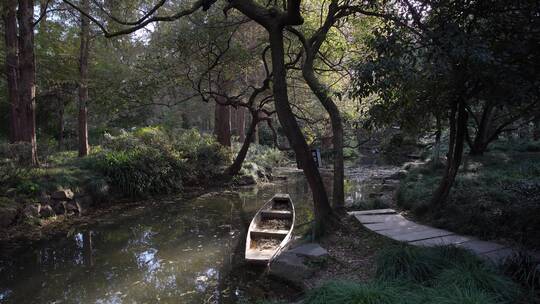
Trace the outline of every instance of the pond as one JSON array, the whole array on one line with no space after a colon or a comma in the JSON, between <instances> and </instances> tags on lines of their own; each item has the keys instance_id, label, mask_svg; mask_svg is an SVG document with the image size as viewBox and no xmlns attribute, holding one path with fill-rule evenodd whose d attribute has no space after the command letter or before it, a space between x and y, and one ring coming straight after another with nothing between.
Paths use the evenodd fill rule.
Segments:
<instances>
[{"instance_id":1,"label":"pond","mask_svg":"<svg viewBox=\"0 0 540 304\"><path fill-rule=\"evenodd\" d=\"M189 200L169 198L147 204L127 212L102 219L100 223L72 232L68 236L37 244L18 253L10 258L0 260L0 303L150 303L154 302L175 303L231 303L265 296L280 297L267 292L273 288L260 288L264 269L259 269L245 264L243 260L246 228L257 209L277 192L290 193L297 210L297 224L310 222L313 217L309 187L299 172L287 172L284 179L269 185L239 189L232 191L223 190ZM295 230L296 236L309 232L309 224ZM279 289L283 294L294 293L294 289L287 291L287 285L279 285ZM353 187L348 196L358 196L359 187ZM363 180L351 178L352 182Z\"/></svg>"}]
</instances>

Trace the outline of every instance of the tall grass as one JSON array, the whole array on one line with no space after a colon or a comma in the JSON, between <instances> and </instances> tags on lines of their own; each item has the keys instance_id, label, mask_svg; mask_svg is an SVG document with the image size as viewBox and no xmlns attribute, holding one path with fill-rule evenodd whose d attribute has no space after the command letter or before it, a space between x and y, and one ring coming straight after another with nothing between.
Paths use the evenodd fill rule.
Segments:
<instances>
[{"instance_id":1,"label":"tall grass","mask_svg":"<svg viewBox=\"0 0 540 304\"><path fill-rule=\"evenodd\" d=\"M332 304L384 304L389 303L410 304L503 304L524 303L528 301L522 288L493 265L479 259L468 252L454 247L442 247L426 248L406 246L392 246L382 250L378 256L376 278L372 282L364 283L337 281L328 282L317 288L307 293L304 303L311 304L327 303Z\"/></svg>"}]
</instances>

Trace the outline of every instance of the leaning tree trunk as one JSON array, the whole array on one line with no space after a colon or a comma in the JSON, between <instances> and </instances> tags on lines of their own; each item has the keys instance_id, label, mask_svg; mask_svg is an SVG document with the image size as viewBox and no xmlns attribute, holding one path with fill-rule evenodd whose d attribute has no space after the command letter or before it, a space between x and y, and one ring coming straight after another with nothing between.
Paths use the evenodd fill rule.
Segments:
<instances>
[{"instance_id":1,"label":"leaning tree trunk","mask_svg":"<svg viewBox=\"0 0 540 304\"><path fill-rule=\"evenodd\" d=\"M3 6L4 12L3 14L6 52L5 58L6 76L6 80L8 91L8 100L10 105L9 141L13 143L21 140L20 131L20 118L21 112L19 106L18 72L18 55L17 18L16 14L17 0L6 0Z\"/></svg>"},{"instance_id":2,"label":"leaning tree trunk","mask_svg":"<svg viewBox=\"0 0 540 304\"><path fill-rule=\"evenodd\" d=\"M36 134L35 109L35 68L34 45L33 17L34 15L34 2L31 0L20 0L18 11L19 39L19 92L21 115L21 123L20 127L21 135L21 141L29 143L30 149L28 157L31 164L35 166L38 165Z\"/></svg>"},{"instance_id":3,"label":"leaning tree trunk","mask_svg":"<svg viewBox=\"0 0 540 304\"><path fill-rule=\"evenodd\" d=\"M246 135L243 142L242 146L235 159L231 166L226 170L226 174L233 176L238 174L241 169L246 156L255 133L256 128L259 121L257 112L251 114L252 119Z\"/></svg>"},{"instance_id":4,"label":"leaning tree trunk","mask_svg":"<svg viewBox=\"0 0 540 304\"><path fill-rule=\"evenodd\" d=\"M79 55L79 101L78 106L79 110L78 117L78 129L79 157L83 157L88 155L90 150L88 140L88 111L87 107L88 99L88 69L89 47L89 22L88 18L81 14L80 54ZM83 0L82 5L86 12L88 11L89 5L89 0Z\"/></svg>"},{"instance_id":5,"label":"leaning tree trunk","mask_svg":"<svg viewBox=\"0 0 540 304\"><path fill-rule=\"evenodd\" d=\"M445 173L438 187L434 193L431 202L432 205L441 205L446 202L450 192L450 190L454 183L462 158L467 126L467 120L468 118L464 101L460 100L453 105L450 117L450 136L448 158ZM456 111L457 113L457 122L456 119Z\"/></svg>"},{"instance_id":6,"label":"leaning tree trunk","mask_svg":"<svg viewBox=\"0 0 540 304\"><path fill-rule=\"evenodd\" d=\"M474 140L471 142L468 141L470 149L469 155L483 155L489 145L490 139L489 133L491 128L492 115L494 110L492 105L487 104L482 112L482 116L479 123L478 128L475 134Z\"/></svg>"},{"instance_id":7,"label":"leaning tree trunk","mask_svg":"<svg viewBox=\"0 0 540 304\"><path fill-rule=\"evenodd\" d=\"M344 167L343 144L343 129L341 116L338 108L328 93L328 91L322 83L317 78L314 73L313 66L313 54L308 54L302 70L303 76L311 90L317 97L325 109L329 113L333 136L332 138L334 155L333 171L333 202L334 208L344 208Z\"/></svg>"},{"instance_id":8,"label":"leaning tree trunk","mask_svg":"<svg viewBox=\"0 0 540 304\"><path fill-rule=\"evenodd\" d=\"M268 29L269 35L272 63L274 101L277 114L281 125L301 165L313 195L315 219L317 222L317 228L326 221L332 212L322 178L314 161L311 156L308 145L296 120L289 103L286 76L286 70L284 56L283 29L278 25ZM317 230L314 234L318 235L321 231Z\"/></svg>"}]
</instances>

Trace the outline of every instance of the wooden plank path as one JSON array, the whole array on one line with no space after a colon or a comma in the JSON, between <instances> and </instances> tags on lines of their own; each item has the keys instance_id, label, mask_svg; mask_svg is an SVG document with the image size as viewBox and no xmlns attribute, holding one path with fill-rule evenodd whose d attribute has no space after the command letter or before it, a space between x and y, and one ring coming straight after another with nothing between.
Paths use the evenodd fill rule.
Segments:
<instances>
[{"instance_id":1,"label":"wooden plank path","mask_svg":"<svg viewBox=\"0 0 540 304\"><path fill-rule=\"evenodd\" d=\"M375 209L377 210L354 211L348 213L353 216L368 229L397 241L405 242L412 245L419 246L426 246L451 245L464 248L483 258L491 260L497 263L501 262L517 253L517 250L504 245L492 242L483 241L473 237L459 235L449 231L415 223L406 219L402 216L392 209Z\"/></svg>"}]
</instances>

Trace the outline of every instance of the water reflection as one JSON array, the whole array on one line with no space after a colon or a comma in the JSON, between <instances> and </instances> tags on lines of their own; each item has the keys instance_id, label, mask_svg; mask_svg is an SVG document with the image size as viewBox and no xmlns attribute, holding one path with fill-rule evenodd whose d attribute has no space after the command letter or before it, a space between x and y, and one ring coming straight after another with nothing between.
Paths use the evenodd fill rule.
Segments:
<instances>
[{"instance_id":1,"label":"water reflection","mask_svg":"<svg viewBox=\"0 0 540 304\"><path fill-rule=\"evenodd\" d=\"M236 191L221 191L214 195L206 195L189 201L177 200L164 200L105 219L101 223L76 232L72 236L55 240L27 248L8 259L0 259L0 303L138 303L233 303L239 300L264 297L266 293L259 288L263 271L244 264L243 257L246 228L257 209L276 192L289 193L295 204L298 225L313 220L312 205L309 188L299 173L288 173L285 181L263 187L247 188ZM360 185L380 172L380 169L347 172L348 178L346 196L349 201L361 200L365 194ZM298 235L309 231L309 225L304 225L294 231ZM330 185L331 175L327 173L324 177L326 183Z\"/></svg>"},{"instance_id":2,"label":"water reflection","mask_svg":"<svg viewBox=\"0 0 540 304\"><path fill-rule=\"evenodd\" d=\"M243 189L235 192L225 191L189 201L160 202L110 218L103 219L103 223L78 231L69 237L58 239L28 248L9 258L0 260L0 303L49 303L53 302L72 303L151 303L155 302L174 303L233 303L239 299L260 296L260 291L253 287L261 275L260 271L243 264L243 250L246 228L256 210L276 192L289 192L296 205L299 224L313 219L311 200L307 185L302 179L293 175L284 182L264 187Z\"/></svg>"}]
</instances>

